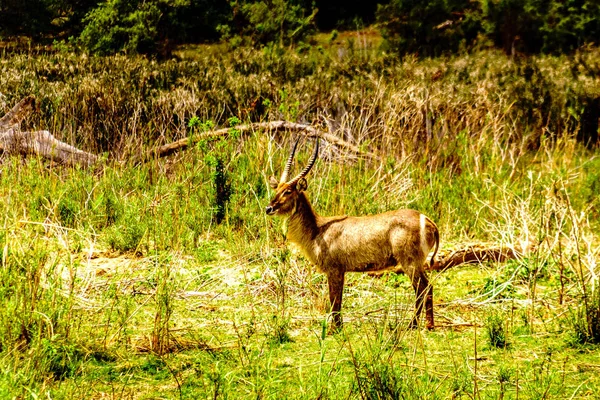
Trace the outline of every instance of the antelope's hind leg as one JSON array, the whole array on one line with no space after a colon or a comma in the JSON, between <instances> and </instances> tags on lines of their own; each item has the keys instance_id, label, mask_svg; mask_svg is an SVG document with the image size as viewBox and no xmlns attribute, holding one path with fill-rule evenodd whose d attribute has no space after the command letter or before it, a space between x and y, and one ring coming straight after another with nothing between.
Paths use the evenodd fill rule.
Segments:
<instances>
[{"instance_id":1,"label":"antelope's hind leg","mask_svg":"<svg viewBox=\"0 0 600 400\"><path fill-rule=\"evenodd\" d=\"M435 326L434 322L433 303L433 288L430 284L425 272L422 268L416 268L413 273L409 275L415 292L416 299L415 314L411 323L411 328L417 328L419 325L419 319L422 313L423 307L425 305L426 321L426 328L429 330L433 330Z\"/></svg>"}]
</instances>

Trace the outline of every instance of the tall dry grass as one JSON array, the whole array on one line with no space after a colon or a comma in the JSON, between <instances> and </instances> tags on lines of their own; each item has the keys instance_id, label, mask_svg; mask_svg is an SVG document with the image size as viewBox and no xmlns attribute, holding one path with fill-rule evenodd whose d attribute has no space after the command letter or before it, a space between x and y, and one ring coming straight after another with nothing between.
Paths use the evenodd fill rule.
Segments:
<instances>
[{"instance_id":1,"label":"tall dry grass","mask_svg":"<svg viewBox=\"0 0 600 400\"><path fill-rule=\"evenodd\" d=\"M288 119L320 124L353 143L380 149L392 157L426 157L433 168L461 168L455 149L457 138L464 137L476 154L493 144L500 161L513 164L523 152L539 147L540 138L574 134L593 137L586 119L597 119L598 111L593 104L600 89L598 79L600 66L595 50L583 51L573 57L510 58L492 51L450 58L421 61L409 58L402 62L372 51L355 54L310 51L304 54L286 53L282 55L248 49L236 49L232 51L205 51L194 58L161 62L121 56L102 58L57 53L44 56L5 54L0 65L3 78L0 90L4 95L5 108L26 94L35 94L40 100L40 112L28 123L47 128L69 141L95 152L109 151L113 156L122 157L138 149L140 145L151 146L187 136L187 121L195 116L224 126L230 116L246 121ZM480 159L475 168L485 161Z\"/></svg>"}]
</instances>

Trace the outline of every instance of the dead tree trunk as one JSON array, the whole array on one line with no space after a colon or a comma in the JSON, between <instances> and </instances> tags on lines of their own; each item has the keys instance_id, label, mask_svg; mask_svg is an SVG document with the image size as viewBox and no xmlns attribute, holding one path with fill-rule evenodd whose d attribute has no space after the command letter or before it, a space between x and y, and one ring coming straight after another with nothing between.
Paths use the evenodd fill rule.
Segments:
<instances>
[{"instance_id":1,"label":"dead tree trunk","mask_svg":"<svg viewBox=\"0 0 600 400\"><path fill-rule=\"evenodd\" d=\"M85 152L58 140L49 131L41 131L27 132L20 131L19 125L25 117L35 109L35 100L33 96L28 96L22 100L16 105L4 116L0 120L0 152L12 154L35 155L68 165L80 165L88 167L96 163L98 159L96 155Z\"/></svg>"}]
</instances>

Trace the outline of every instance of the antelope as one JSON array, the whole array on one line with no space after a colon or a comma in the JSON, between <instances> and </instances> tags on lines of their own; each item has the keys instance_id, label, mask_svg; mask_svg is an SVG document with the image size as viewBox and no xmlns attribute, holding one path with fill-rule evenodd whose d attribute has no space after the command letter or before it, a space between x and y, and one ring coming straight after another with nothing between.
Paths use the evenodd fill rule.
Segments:
<instances>
[{"instance_id":1,"label":"antelope","mask_svg":"<svg viewBox=\"0 0 600 400\"><path fill-rule=\"evenodd\" d=\"M346 272L366 272L391 270L404 272L410 279L416 294L415 314L410 324L411 328L419 327L419 320L424 304L426 313L426 329L434 329L433 292L424 268L427 255L435 245L431 261L431 265L439 248L439 234L436 224L426 216L415 210L404 209L373 215L353 217L345 216L324 217L315 212L306 194L307 184L306 177L317 160L319 149L319 139L317 138L314 150L306 167L293 179L287 180L299 140L295 142L280 179L270 178L270 185L276 192L266 209L267 214L288 217L287 239L297 245L307 258L327 277L332 321L332 331L338 331L342 325L341 307L345 276Z\"/></svg>"}]
</instances>

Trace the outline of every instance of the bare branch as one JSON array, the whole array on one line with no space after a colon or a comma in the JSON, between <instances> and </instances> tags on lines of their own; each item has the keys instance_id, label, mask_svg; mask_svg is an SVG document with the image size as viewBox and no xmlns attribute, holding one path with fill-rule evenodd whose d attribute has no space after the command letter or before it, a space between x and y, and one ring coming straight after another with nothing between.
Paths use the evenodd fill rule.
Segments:
<instances>
[{"instance_id":1,"label":"bare branch","mask_svg":"<svg viewBox=\"0 0 600 400\"><path fill-rule=\"evenodd\" d=\"M32 96L27 96L18 103L5 115L0 119L0 133L7 130L18 126L26 116L32 112L35 106L35 98Z\"/></svg>"},{"instance_id":2,"label":"bare branch","mask_svg":"<svg viewBox=\"0 0 600 400\"><path fill-rule=\"evenodd\" d=\"M361 156L379 160L380 157L374 153L362 151L356 146L328 133L323 132L309 125L302 124L285 121L273 121L271 122L263 122L238 125L231 128L226 128L204 132L189 138L185 138L159 147L154 149L142 156L133 159L135 163L141 163L146 162L154 158L164 157L185 149L201 141L229 135L233 132L244 134L257 130L278 131L292 131L304 134L308 137L318 137L334 145Z\"/></svg>"}]
</instances>

